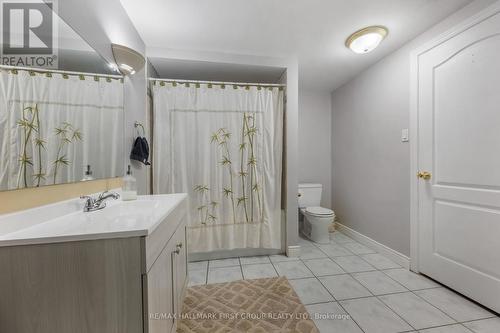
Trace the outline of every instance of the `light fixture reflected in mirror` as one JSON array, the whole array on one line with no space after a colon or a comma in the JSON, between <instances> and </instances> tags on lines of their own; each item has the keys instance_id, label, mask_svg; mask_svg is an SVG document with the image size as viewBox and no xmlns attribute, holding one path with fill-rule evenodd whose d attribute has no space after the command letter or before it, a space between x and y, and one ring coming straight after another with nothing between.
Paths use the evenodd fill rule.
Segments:
<instances>
[{"instance_id":1,"label":"light fixture reflected in mirror","mask_svg":"<svg viewBox=\"0 0 500 333\"><path fill-rule=\"evenodd\" d=\"M116 64L112 63L108 63L108 67L113 71L115 72L119 72L119 70Z\"/></svg>"},{"instance_id":2,"label":"light fixture reflected in mirror","mask_svg":"<svg viewBox=\"0 0 500 333\"><path fill-rule=\"evenodd\" d=\"M116 64L112 64L124 75L133 75L139 70L143 68L145 64L145 58L138 52L132 49L125 46L116 44L112 44L112 49Z\"/></svg>"},{"instance_id":3,"label":"light fixture reflected in mirror","mask_svg":"<svg viewBox=\"0 0 500 333\"><path fill-rule=\"evenodd\" d=\"M388 29L382 26L370 26L357 31L349 36L346 41L345 45L354 52L358 54L363 54L368 53L374 50L383 40L388 34Z\"/></svg>"}]
</instances>

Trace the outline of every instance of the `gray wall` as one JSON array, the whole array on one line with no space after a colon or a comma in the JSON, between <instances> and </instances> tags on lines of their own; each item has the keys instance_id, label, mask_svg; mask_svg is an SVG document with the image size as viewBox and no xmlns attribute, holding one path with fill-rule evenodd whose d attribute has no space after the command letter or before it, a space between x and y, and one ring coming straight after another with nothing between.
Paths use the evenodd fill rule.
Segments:
<instances>
[{"instance_id":1,"label":"gray wall","mask_svg":"<svg viewBox=\"0 0 500 333\"><path fill-rule=\"evenodd\" d=\"M65 0L57 2L58 15L96 51L108 62L114 62L114 60L111 48L111 43L121 44L129 47L143 54L145 51L145 45L132 22L121 4L120 0L87 0L83 1L79 0Z\"/></svg>"},{"instance_id":2,"label":"gray wall","mask_svg":"<svg viewBox=\"0 0 500 333\"><path fill-rule=\"evenodd\" d=\"M332 93L332 175L333 185L332 205L342 223L363 234L409 257L410 251L410 170L409 143L401 143L401 129L409 127L409 113L410 55L411 50L436 37L495 1L485 0L478 0L465 7L370 68L343 86Z\"/></svg>"},{"instance_id":3,"label":"gray wall","mask_svg":"<svg viewBox=\"0 0 500 333\"><path fill-rule=\"evenodd\" d=\"M331 194L332 189L331 174L331 163L332 159L331 142L332 125L331 118L331 98L330 93L326 92L310 91L301 88L299 94L299 119L298 146L299 166L298 170L299 182L310 183L321 183L323 187L322 201L321 206L331 208L332 203Z\"/></svg>"}]
</instances>

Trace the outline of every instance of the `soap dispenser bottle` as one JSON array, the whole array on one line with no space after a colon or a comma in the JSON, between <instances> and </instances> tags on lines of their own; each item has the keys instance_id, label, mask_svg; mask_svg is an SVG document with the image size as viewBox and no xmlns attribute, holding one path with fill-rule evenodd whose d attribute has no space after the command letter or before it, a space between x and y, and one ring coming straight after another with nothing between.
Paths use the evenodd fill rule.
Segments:
<instances>
[{"instance_id":1,"label":"soap dispenser bottle","mask_svg":"<svg viewBox=\"0 0 500 333\"><path fill-rule=\"evenodd\" d=\"M123 201L136 200L137 198L137 189L136 178L132 176L131 169L130 165L128 165L128 169L123 179L122 194L121 196Z\"/></svg>"},{"instance_id":2,"label":"soap dispenser bottle","mask_svg":"<svg viewBox=\"0 0 500 333\"><path fill-rule=\"evenodd\" d=\"M93 172L92 173L91 166L89 165L86 166L86 171L84 173L84 178L83 176L82 181L87 181L94 180L94 177L92 176Z\"/></svg>"}]
</instances>

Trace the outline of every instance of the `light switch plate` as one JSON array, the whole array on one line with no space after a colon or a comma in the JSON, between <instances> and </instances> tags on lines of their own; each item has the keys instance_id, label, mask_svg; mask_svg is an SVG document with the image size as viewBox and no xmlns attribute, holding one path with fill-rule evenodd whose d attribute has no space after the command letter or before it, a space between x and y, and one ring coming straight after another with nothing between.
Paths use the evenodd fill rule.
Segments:
<instances>
[{"instance_id":1,"label":"light switch plate","mask_svg":"<svg viewBox=\"0 0 500 333\"><path fill-rule=\"evenodd\" d=\"M409 140L409 130L407 129L402 129L401 140L403 142L408 142Z\"/></svg>"}]
</instances>

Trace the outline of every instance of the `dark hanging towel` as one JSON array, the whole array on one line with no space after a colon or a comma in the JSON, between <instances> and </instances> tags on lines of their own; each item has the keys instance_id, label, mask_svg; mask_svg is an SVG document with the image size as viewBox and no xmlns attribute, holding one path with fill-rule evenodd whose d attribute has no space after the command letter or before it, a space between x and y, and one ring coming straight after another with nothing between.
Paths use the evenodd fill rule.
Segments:
<instances>
[{"instance_id":1,"label":"dark hanging towel","mask_svg":"<svg viewBox=\"0 0 500 333\"><path fill-rule=\"evenodd\" d=\"M146 138L144 137L137 137L135 141L130 155L130 159L132 160L136 160L146 165L150 165L150 162L148 162L149 154L149 146Z\"/></svg>"}]
</instances>

